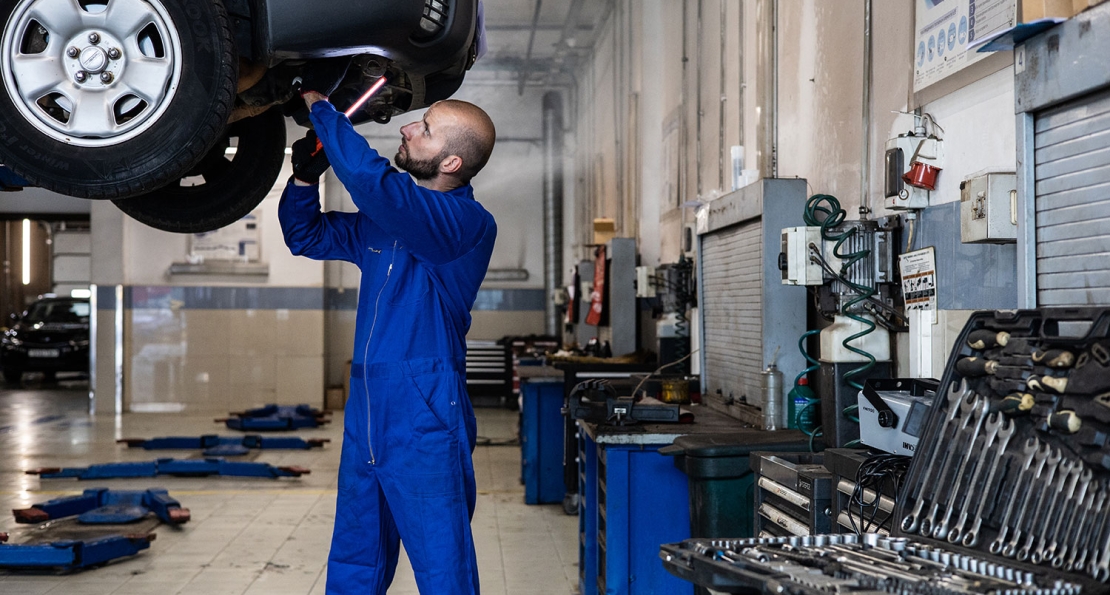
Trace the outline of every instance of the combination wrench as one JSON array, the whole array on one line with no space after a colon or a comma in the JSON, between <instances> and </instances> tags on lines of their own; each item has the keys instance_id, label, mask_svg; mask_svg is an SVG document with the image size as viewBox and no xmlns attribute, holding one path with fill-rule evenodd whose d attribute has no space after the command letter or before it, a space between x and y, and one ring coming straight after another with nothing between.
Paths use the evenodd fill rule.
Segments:
<instances>
[{"instance_id":1,"label":"combination wrench","mask_svg":"<svg viewBox=\"0 0 1110 595\"><path fill-rule=\"evenodd\" d=\"M1061 510L1060 522L1055 524L1051 532L1046 537L1048 541L1038 560L1036 551L1032 558L1035 563L1053 560L1055 557L1061 534L1066 536L1074 519L1075 511L1079 506L1085 495L1087 487L1093 477L1093 473L1082 465L1078 464L1072 481L1069 485L1064 501L1066 508Z\"/></svg>"},{"instance_id":2,"label":"combination wrench","mask_svg":"<svg viewBox=\"0 0 1110 595\"><path fill-rule=\"evenodd\" d=\"M989 419L986 424L987 432L979 458L969 483L960 514L955 525L946 538L951 543L959 542L968 518L978 480L983 470L986 459L992 447L992 442L997 441L997 450L994 458L991 462L989 470L979 498L979 504L973 529L968 535L972 535L973 546L977 536L990 487L1000 461L1012 436L1016 430L1016 426L1010 419L996 414L993 418Z\"/></svg>"},{"instance_id":3,"label":"combination wrench","mask_svg":"<svg viewBox=\"0 0 1110 595\"><path fill-rule=\"evenodd\" d=\"M960 410L960 405L973 393L964 378L957 386L954 382L950 387L947 396L947 416L944 421L931 448L928 464L923 474L921 481L917 483L912 497L916 498L915 506L911 513L904 518L901 525L903 530L910 533L916 532L919 526L919 517L923 510L925 501L924 493L932 478L934 470L937 466L937 460L938 456L946 446L945 438L949 432L949 427L953 425L956 416Z\"/></svg>"},{"instance_id":4,"label":"combination wrench","mask_svg":"<svg viewBox=\"0 0 1110 595\"><path fill-rule=\"evenodd\" d=\"M982 398L977 408L972 413L976 418L970 438L967 443L965 454L960 457L962 459L954 477L953 477L948 495L943 504L946 510L943 517L933 530L933 537L937 539L944 539L948 532L948 524L955 509L955 502L960 490L965 472L968 464L972 459L972 455L975 444L988 416L990 403L988 399ZM929 517L930 523L941 505L941 498L935 498ZM993 430L988 430L987 444L992 440L1000 424L995 425ZM944 481L946 477L943 473L939 479L940 483ZM983 460L983 455L977 459L977 463ZM958 449L959 443L952 445ZM1002 415L996 415L999 420Z\"/></svg>"},{"instance_id":5,"label":"combination wrench","mask_svg":"<svg viewBox=\"0 0 1110 595\"><path fill-rule=\"evenodd\" d=\"M1045 545L1045 537L1048 522L1053 519L1057 505L1067 491L1066 484L1070 483L1073 487L1079 474L1080 465L1066 458L1057 469L1057 477L1056 482L1050 493L1046 493L1047 503L1042 502L1034 512L1031 526L1024 545L1018 552L1017 558L1021 561L1030 560L1035 564L1042 562Z\"/></svg>"},{"instance_id":6,"label":"combination wrench","mask_svg":"<svg viewBox=\"0 0 1110 595\"><path fill-rule=\"evenodd\" d=\"M1093 490L1087 493L1092 484L1088 483L1080 486L1080 491L1075 500L1075 504L1064 533L1061 538L1058 549L1054 551L1052 562L1053 568L1063 569L1066 565L1069 552L1073 549L1078 534L1077 531L1082 527L1085 511L1090 509L1096 496ZM1097 490L1097 484L1093 487Z\"/></svg>"},{"instance_id":7,"label":"combination wrench","mask_svg":"<svg viewBox=\"0 0 1110 595\"><path fill-rule=\"evenodd\" d=\"M996 555L1000 554L1005 544L1005 539L1008 535L1010 519L1014 510L1015 503L1021 498L1016 497L1016 491L1019 486L1027 485L1028 481L1023 481L1032 467L1034 460L1039 458L1042 463L1044 458L1047 454L1048 446L1043 447L1036 438L1032 436L1022 448L1023 459L1015 483L1014 495L1010 498L1003 516L998 536L989 547L989 553ZM976 539L972 540L977 542L980 518L975 526L969 533Z\"/></svg>"},{"instance_id":8,"label":"combination wrench","mask_svg":"<svg viewBox=\"0 0 1110 595\"><path fill-rule=\"evenodd\" d=\"M1014 526L1014 532L1010 541L1002 550L1003 555L1007 557L1017 557L1020 541L1023 533L1022 529L1028 525L1031 518L1025 515L1032 500L1034 505L1033 514L1035 515L1040 503L1053 479L1056 468L1061 459L1061 455L1054 447L1047 448L1048 455L1041 460L1036 473L1032 476L1032 481L1038 485L1039 491L1032 495L1027 495L1023 503Z\"/></svg>"},{"instance_id":9,"label":"combination wrench","mask_svg":"<svg viewBox=\"0 0 1110 595\"><path fill-rule=\"evenodd\" d=\"M962 437L974 418L973 413L979 409L982 402L988 402L973 393L973 399L963 399L959 405L961 416L960 422L952 438L952 444L948 445L945 459L939 473L934 480L934 485L929 499L932 503L929 514L920 521L920 534L929 535L935 522L939 507L939 501L943 488L942 484L947 476L950 469L958 457L958 445ZM926 499L924 490L921 495L922 502Z\"/></svg>"},{"instance_id":10,"label":"combination wrench","mask_svg":"<svg viewBox=\"0 0 1110 595\"><path fill-rule=\"evenodd\" d=\"M1089 554L1089 550L1095 525L1095 518L1098 512L1102 510L1107 501L1107 491L1103 489L1098 493L1093 505L1086 509L1085 517L1077 541L1073 546L1068 556L1068 560L1064 567L1065 571L1070 572L1082 568L1086 559Z\"/></svg>"},{"instance_id":11,"label":"combination wrench","mask_svg":"<svg viewBox=\"0 0 1110 595\"><path fill-rule=\"evenodd\" d=\"M1003 459L1009 442L1016 430L1016 426L1012 420L1007 419L1005 428L999 431L999 444L987 475L972 527L963 535L962 542L967 548L977 546L984 514L989 500L986 496L990 494L991 486L1000 464ZM970 500L970 492L965 503L965 510L956 527L961 531L967 516L966 508ZM1036 452L1036 440L1032 438L1027 447L1032 444L1032 453ZM955 537L950 533L949 540L955 543L954 539L959 539L959 534L954 531ZM1025 466L1031 461L1032 454L1029 454Z\"/></svg>"}]
</instances>

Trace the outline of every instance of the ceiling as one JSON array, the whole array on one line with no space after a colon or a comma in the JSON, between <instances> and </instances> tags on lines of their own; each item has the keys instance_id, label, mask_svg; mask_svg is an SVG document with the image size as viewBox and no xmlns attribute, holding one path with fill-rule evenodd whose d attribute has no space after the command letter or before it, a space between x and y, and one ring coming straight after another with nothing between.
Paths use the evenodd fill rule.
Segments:
<instances>
[{"instance_id":1,"label":"ceiling","mask_svg":"<svg viewBox=\"0 0 1110 595\"><path fill-rule=\"evenodd\" d=\"M515 82L521 89L525 85L557 85L565 83L579 56L591 49L598 24L604 22L612 7L612 0L483 0L488 52L475 66L469 78L502 82Z\"/></svg>"}]
</instances>

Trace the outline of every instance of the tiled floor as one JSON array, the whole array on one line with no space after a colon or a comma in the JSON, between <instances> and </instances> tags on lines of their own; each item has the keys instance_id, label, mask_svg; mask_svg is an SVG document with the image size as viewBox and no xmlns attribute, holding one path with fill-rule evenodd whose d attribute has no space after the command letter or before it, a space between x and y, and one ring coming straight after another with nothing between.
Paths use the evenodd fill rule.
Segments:
<instances>
[{"instance_id":1,"label":"tiled floor","mask_svg":"<svg viewBox=\"0 0 1110 595\"><path fill-rule=\"evenodd\" d=\"M75 480L42 480L23 471L43 466L82 466L98 462L150 460L156 456L197 457L189 451L144 451L115 444L117 438L234 433L214 424L211 417L174 414L130 414L117 418L85 415L87 385L79 380L41 388L31 376L22 389L0 388L0 512L0 530L11 533L11 544L44 537L43 528L16 524L6 511L102 485L115 489L165 488L192 512L192 520L178 529L160 525L151 548L129 559L73 574L0 570L0 592L24 595L149 594L241 595L324 594L326 556L333 522L342 417L322 429L300 431L295 435L333 439L325 448L308 451L272 451L247 457L278 465L299 465L311 468L311 474L298 479L171 478L79 482ZM564 515L560 506L524 506L519 447L479 447L474 454L479 494L473 523L483 593L490 595L565 595L574 593L577 573L576 518ZM513 437L517 414L501 410L479 409L479 434L495 441ZM403 557L390 594L417 594L408 561Z\"/></svg>"}]
</instances>

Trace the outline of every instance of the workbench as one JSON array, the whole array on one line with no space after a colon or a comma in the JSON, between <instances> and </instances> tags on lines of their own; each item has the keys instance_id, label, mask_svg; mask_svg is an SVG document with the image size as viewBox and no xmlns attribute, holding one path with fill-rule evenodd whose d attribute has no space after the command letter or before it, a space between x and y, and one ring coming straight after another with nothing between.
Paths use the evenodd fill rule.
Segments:
<instances>
[{"instance_id":1,"label":"workbench","mask_svg":"<svg viewBox=\"0 0 1110 595\"><path fill-rule=\"evenodd\" d=\"M658 558L660 544L690 538L689 492L687 475L675 467L673 458L656 452L682 435L725 433L744 426L737 420L700 406L688 406L695 416L693 424L654 424L613 427L578 421L579 543L580 595L692 595L694 586L668 573Z\"/></svg>"}]
</instances>

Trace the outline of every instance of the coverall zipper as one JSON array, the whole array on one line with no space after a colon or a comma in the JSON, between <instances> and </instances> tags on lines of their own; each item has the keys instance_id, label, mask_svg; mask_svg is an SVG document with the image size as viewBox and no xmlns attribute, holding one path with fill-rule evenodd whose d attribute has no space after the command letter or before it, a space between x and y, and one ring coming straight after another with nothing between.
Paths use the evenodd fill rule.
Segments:
<instances>
[{"instance_id":1,"label":"coverall zipper","mask_svg":"<svg viewBox=\"0 0 1110 595\"><path fill-rule=\"evenodd\" d=\"M363 363L364 369L363 376L367 405L367 440L370 457L369 465L376 465L376 460L372 445L371 403L368 385L368 364L367 359L369 346L376 326L376 322L378 314L378 307L381 296L389 281L395 258L397 242L395 239L391 252L391 258L386 277L376 297L371 327L364 350L364 359Z\"/></svg>"}]
</instances>

